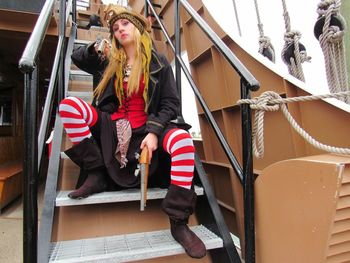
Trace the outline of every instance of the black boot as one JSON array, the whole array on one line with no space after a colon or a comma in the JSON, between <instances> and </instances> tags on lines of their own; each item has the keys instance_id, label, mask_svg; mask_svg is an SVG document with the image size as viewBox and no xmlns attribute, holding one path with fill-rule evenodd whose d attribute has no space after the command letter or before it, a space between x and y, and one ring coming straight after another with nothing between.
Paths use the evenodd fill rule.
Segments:
<instances>
[{"instance_id":1,"label":"black boot","mask_svg":"<svg viewBox=\"0 0 350 263\"><path fill-rule=\"evenodd\" d=\"M170 185L169 189L165 198L162 203L162 207L165 212L169 216L170 220L171 229L171 233L175 240L181 244L185 250L188 255L194 258L203 258L206 254L206 249L204 244L196 235L193 231L191 231L187 225L189 216L193 213L196 201L196 193L192 190L181 187L174 185Z\"/></svg>"},{"instance_id":2,"label":"black boot","mask_svg":"<svg viewBox=\"0 0 350 263\"><path fill-rule=\"evenodd\" d=\"M92 194L100 192L105 191L107 187L106 181L104 177L105 175L105 167L101 153L99 148L95 141L91 138L86 138L78 144L67 150L65 152L69 158L88 174L87 178L80 187L76 190L68 194L69 197L73 199L79 199L84 198Z\"/></svg>"}]
</instances>

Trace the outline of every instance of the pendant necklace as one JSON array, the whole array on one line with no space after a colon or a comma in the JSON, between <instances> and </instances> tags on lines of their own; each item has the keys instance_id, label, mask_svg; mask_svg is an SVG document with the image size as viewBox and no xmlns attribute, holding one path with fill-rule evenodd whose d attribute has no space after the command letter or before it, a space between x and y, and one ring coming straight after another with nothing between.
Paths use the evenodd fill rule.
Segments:
<instances>
[{"instance_id":1,"label":"pendant necklace","mask_svg":"<svg viewBox=\"0 0 350 263\"><path fill-rule=\"evenodd\" d=\"M131 73L132 66L130 64L126 64L128 65L125 65L124 70L124 80L127 81Z\"/></svg>"}]
</instances>

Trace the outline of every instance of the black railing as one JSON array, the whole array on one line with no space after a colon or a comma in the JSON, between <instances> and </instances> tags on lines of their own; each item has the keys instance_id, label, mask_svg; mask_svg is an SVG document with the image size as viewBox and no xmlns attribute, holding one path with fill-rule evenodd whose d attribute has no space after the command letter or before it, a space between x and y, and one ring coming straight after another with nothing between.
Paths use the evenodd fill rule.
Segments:
<instances>
[{"instance_id":1,"label":"black railing","mask_svg":"<svg viewBox=\"0 0 350 263\"><path fill-rule=\"evenodd\" d=\"M54 5L54 0L47 0L44 5L37 21L36 25L23 53L22 57L19 63L19 68L24 74L24 141L23 164L23 256L24 262L37 262L37 241L38 219L37 197L38 169L38 156L37 151L38 147L37 126L37 110L38 70L37 66L39 53L51 18Z\"/></svg>"},{"instance_id":2,"label":"black railing","mask_svg":"<svg viewBox=\"0 0 350 263\"><path fill-rule=\"evenodd\" d=\"M175 57L177 62L181 66L175 68L175 71L183 70L195 95L203 110L205 115L213 129L221 144L223 148L225 153L228 158L240 181L243 182L243 172L241 167L220 129L215 120L211 112L200 93L200 92L193 79L190 72L187 69L187 67L181 56L179 48ZM163 32L166 39L173 52L175 53L175 47L167 31L149 0L145 0L157 21L160 27Z\"/></svg>"},{"instance_id":3,"label":"black railing","mask_svg":"<svg viewBox=\"0 0 350 263\"><path fill-rule=\"evenodd\" d=\"M57 184L59 176L60 164L61 149L63 130L63 124L58 116L58 112L56 110L56 115L54 127L54 134L52 142L52 147L50 159L47 173L47 177L45 186L44 201L41 218L38 240L38 263L47 263L50 253L55 207L55 203L57 191ZM69 39L66 50L66 56L64 62L64 77L62 85L64 90L64 96L66 93L68 88L71 59L70 55L72 52L77 31L77 26L73 19L73 22ZM73 11L74 9L74 3L73 5Z\"/></svg>"},{"instance_id":4,"label":"black railing","mask_svg":"<svg viewBox=\"0 0 350 263\"><path fill-rule=\"evenodd\" d=\"M19 68L24 75L24 133L23 172L23 262L37 262L38 246L37 248L38 230L38 218L37 195L39 171L46 137L48 132L49 120L53 111L54 94L57 88L57 76L59 91L64 85L64 75L58 73L64 70L63 60L65 47L65 36L66 24L69 13L69 9L65 7L72 5L72 0L68 1L60 0L60 20L58 44L51 74L50 81L39 130L37 132L37 110L38 71L38 59L41 49L53 12L55 0L47 0L44 4L34 28L19 62ZM62 90L57 93L62 93Z\"/></svg>"},{"instance_id":5,"label":"black railing","mask_svg":"<svg viewBox=\"0 0 350 263\"><path fill-rule=\"evenodd\" d=\"M227 46L198 14L186 0L175 0L174 16L175 18L175 47L173 44L166 30L155 11L150 1L146 0L146 8L149 7L157 21L175 55L175 70L176 76L180 76L181 69L183 70L196 97L203 110L206 117L220 142L229 161L243 185L244 197L245 239L245 261L251 263L255 262L255 234L254 211L254 178L253 169L252 144L252 133L250 108L247 106L241 106L242 127L243 170L241 167L222 133L193 80L191 75L181 57L180 36L180 14L179 10L181 4L211 41L212 41L217 49L241 77L240 85L241 89L241 99L250 98L250 92L255 91L259 89L259 83ZM177 88L181 90L181 86Z\"/></svg>"}]
</instances>

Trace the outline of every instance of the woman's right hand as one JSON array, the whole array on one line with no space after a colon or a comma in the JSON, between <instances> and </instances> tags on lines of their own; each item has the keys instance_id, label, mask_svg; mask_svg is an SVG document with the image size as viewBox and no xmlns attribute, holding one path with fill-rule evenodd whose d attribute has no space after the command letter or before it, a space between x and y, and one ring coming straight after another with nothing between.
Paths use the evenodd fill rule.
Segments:
<instances>
[{"instance_id":1,"label":"woman's right hand","mask_svg":"<svg viewBox=\"0 0 350 263\"><path fill-rule=\"evenodd\" d=\"M149 163L151 162L153 150L154 152L158 147L158 138L156 134L152 133L148 133L141 143L140 148L141 149L142 149L146 146L147 146L149 154Z\"/></svg>"}]
</instances>

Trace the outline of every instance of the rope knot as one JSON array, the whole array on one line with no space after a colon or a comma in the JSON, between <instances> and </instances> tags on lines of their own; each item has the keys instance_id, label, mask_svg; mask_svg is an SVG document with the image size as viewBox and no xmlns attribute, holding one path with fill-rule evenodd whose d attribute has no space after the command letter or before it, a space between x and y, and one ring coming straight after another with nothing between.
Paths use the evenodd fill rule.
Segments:
<instances>
[{"instance_id":1,"label":"rope knot","mask_svg":"<svg viewBox=\"0 0 350 263\"><path fill-rule=\"evenodd\" d=\"M340 0L324 0L318 4L317 12L320 16L325 15L325 14L330 12L333 14L335 14L339 12L340 11L340 7L341 3Z\"/></svg>"},{"instance_id":2,"label":"rope knot","mask_svg":"<svg viewBox=\"0 0 350 263\"><path fill-rule=\"evenodd\" d=\"M272 40L268 37L266 36L263 36L259 37L259 46L262 46L264 48L268 48L266 47L272 46L271 41Z\"/></svg>"},{"instance_id":3,"label":"rope knot","mask_svg":"<svg viewBox=\"0 0 350 263\"><path fill-rule=\"evenodd\" d=\"M312 56L308 56L306 50L304 51L300 51L300 56L302 64L304 62L310 62L312 58L310 57Z\"/></svg>"},{"instance_id":4,"label":"rope knot","mask_svg":"<svg viewBox=\"0 0 350 263\"><path fill-rule=\"evenodd\" d=\"M277 93L269 91L266 92L262 93L260 96L254 99L254 103L251 103L250 107L255 110L270 111L278 111L280 107L278 102L277 104L275 99L279 99L281 98Z\"/></svg>"},{"instance_id":5,"label":"rope knot","mask_svg":"<svg viewBox=\"0 0 350 263\"><path fill-rule=\"evenodd\" d=\"M284 34L284 40L288 43L295 42L293 41L298 41L301 37L301 33L298 31L292 30L294 31L289 31Z\"/></svg>"},{"instance_id":6,"label":"rope knot","mask_svg":"<svg viewBox=\"0 0 350 263\"><path fill-rule=\"evenodd\" d=\"M293 102L309 101L328 98L336 98L340 96L346 96L350 94L350 91L321 95L304 96L291 98L283 98L275 92L271 91L266 91L259 96L253 99L242 99L237 102L239 104L250 104L250 108L256 110L252 129L252 146L255 157L259 159L263 158L264 154L264 117L265 111L275 111L281 108L281 111L294 130L308 142L316 148L328 152L340 154L350 155L350 149L331 146L326 145L315 140L312 136L302 129L300 125L295 120L288 110L286 103Z\"/></svg>"},{"instance_id":7,"label":"rope knot","mask_svg":"<svg viewBox=\"0 0 350 263\"><path fill-rule=\"evenodd\" d=\"M327 42L328 41L332 43L336 43L339 42L343 40L344 32L344 30L342 30L337 26L330 26L326 35Z\"/></svg>"}]
</instances>

